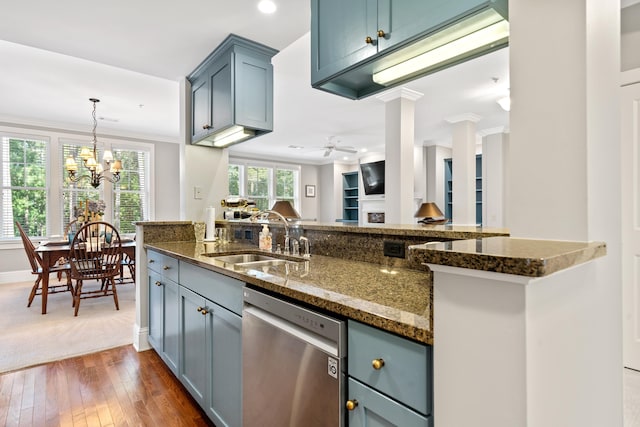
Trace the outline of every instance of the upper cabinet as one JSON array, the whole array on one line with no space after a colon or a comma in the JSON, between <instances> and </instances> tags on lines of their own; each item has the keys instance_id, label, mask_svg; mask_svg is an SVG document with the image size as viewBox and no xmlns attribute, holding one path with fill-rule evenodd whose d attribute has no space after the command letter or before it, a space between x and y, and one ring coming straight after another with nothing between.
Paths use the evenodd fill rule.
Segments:
<instances>
[{"instance_id":1,"label":"upper cabinet","mask_svg":"<svg viewBox=\"0 0 640 427\"><path fill-rule=\"evenodd\" d=\"M273 67L270 60L278 51L232 34L217 48L209 56L188 78L191 84L191 143L219 147L224 147L273 130Z\"/></svg>"},{"instance_id":2,"label":"upper cabinet","mask_svg":"<svg viewBox=\"0 0 640 427\"><path fill-rule=\"evenodd\" d=\"M354 99L359 99L417 77L503 47L508 44L507 0L349 0L311 0L311 79L313 87ZM474 34L472 42L477 43L468 51L460 52L445 60L433 64L425 63L424 52L434 52L444 45L450 52L452 44L469 33ZM412 59L411 70L404 70L401 78L378 73L405 63ZM441 58L442 48L437 56ZM482 35L489 38L480 40Z\"/></svg>"}]
</instances>

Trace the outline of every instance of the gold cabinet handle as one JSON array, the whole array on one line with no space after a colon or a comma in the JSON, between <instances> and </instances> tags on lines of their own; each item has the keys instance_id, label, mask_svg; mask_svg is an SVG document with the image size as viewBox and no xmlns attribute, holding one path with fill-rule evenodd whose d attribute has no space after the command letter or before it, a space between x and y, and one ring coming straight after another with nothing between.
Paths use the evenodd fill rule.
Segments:
<instances>
[{"instance_id":1,"label":"gold cabinet handle","mask_svg":"<svg viewBox=\"0 0 640 427\"><path fill-rule=\"evenodd\" d=\"M386 35L386 33L382 30L378 30L377 34L378 38L384 38Z\"/></svg>"},{"instance_id":2,"label":"gold cabinet handle","mask_svg":"<svg viewBox=\"0 0 640 427\"><path fill-rule=\"evenodd\" d=\"M207 124L206 124L201 127L205 130L211 129L213 127Z\"/></svg>"},{"instance_id":3,"label":"gold cabinet handle","mask_svg":"<svg viewBox=\"0 0 640 427\"><path fill-rule=\"evenodd\" d=\"M383 367L385 363L383 359L381 358L377 358L379 359L374 359L372 362L372 366L375 370L379 370Z\"/></svg>"},{"instance_id":4,"label":"gold cabinet handle","mask_svg":"<svg viewBox=\"0 0 640 427\"><path fill-rule=\"evenodd\" d=\"M170 268L170 266L166 265L164 265L163 268L163 270L169 270Z\"/></svg>"},{"instance_id":5,"label":"gold cabinet handle","mask_svg":"<svg viewBox=\"0 0 640 427\"><path fill-rule=\"evenodd\" d=\"M206 315L208 312L206 308L207 307L199 307L201 306L197 307L197 311L201 313L202 315Z\"/></svg>"},{"instance_id":6,"label":"gold cabinet handle","mask_svg":"<svg viewBox=\"0 0 640 427\"><path fill-rule=\"evenodd\" d=\"M358 401L355 399L351 399L353 400L348 400L345 405L347 410L352 411L358 406Z\"/></svg>"},{"instance_id":7,"label":"gold cabinet handle","mask_svg":"<svg viewBox=\"0 0 640 427\"><path fill-rule=\"evenodd\" d=\"M155 285L157 286L161 286L161 282L159 281L155 281Z\"/></svg>"},{"instance_id":8,"label":"gold cabinet handle","mask_svg":"<svg viewBox=\"0 0 640 427\"><path fill-rule=\"evenodd\" d=\"M365 42L368 44L374 44L374 40L369 36L368 35L365 39Z\"/></svg>"}]
</instances>

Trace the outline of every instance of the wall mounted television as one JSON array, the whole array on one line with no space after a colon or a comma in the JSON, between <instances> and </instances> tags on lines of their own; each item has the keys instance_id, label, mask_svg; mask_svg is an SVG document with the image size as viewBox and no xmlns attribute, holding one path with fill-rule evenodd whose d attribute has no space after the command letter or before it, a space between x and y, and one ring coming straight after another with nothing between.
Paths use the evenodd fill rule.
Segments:
<instances>
[{"instance_id":1,"label":"wall mounted television","mask_svg":"<svg viewBox=\"0 0 640 427\"><path fill-rule=\"evenodd\" d=\"M360 165L365 194L368 195L381 195L385 194L385 160L366 163L361 163Z\"/></svg>"}]
</instances>

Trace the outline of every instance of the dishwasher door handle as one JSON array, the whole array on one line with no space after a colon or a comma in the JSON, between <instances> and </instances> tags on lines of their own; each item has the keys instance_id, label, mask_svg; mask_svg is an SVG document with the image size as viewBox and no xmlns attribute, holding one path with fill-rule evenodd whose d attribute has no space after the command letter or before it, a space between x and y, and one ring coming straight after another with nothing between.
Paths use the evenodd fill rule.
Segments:
<instances>
[{"instance_id":1,"label":"dishwasher door handle","mask_svg":"<svg viewBox=\"0 0 640 427\"><path fill-rule=\"evenodd\" d=\"M288 333L301 341L305 342L335 357L339 357L338 350L338 343L329 340L307 329L285 320L266 311L249 304L245 304L243 311L243 316L251 315L275 327Z\"/></svg>"}]
</instances>

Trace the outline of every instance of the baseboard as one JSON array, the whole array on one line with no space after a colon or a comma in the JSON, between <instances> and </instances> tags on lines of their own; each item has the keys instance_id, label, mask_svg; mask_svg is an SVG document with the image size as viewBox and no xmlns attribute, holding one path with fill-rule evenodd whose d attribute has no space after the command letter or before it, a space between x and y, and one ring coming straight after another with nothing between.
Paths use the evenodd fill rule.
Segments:
<instances>
[{"instance_id":1,"label":"baseboard","mask_svg":"<svg viewBox=\"0 0 640 427\"><path fill-rule=\"evenodd\" d=\"M134 323L133 330L133 345L137 352L145 351L152 348L148 342L148 327L141 327Z\"/></svg>"},{"instance_id":2,"label":"baseboard","mask_svg":"<svg viewBox=\"0 0 640 427\"><path fill-rule=\"evenodd\" d=\"M11 283L23 282L28 281L35 281L35 277L30 270L21 270L23 271L18 271L0 272L0 284Z\"/></svg>"}]
</instances>

